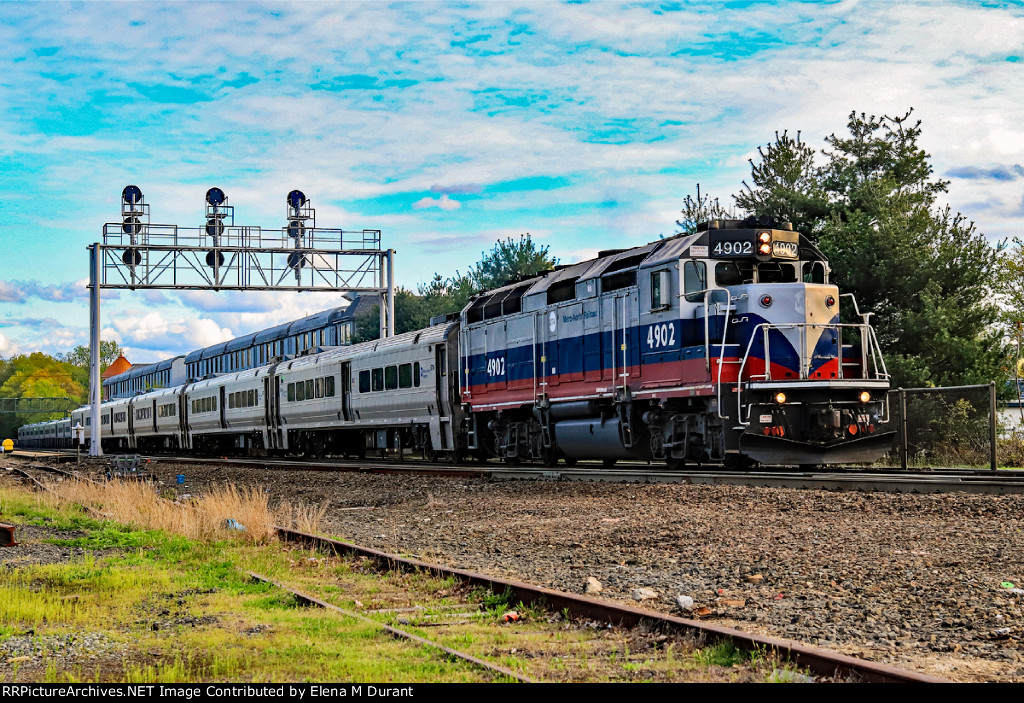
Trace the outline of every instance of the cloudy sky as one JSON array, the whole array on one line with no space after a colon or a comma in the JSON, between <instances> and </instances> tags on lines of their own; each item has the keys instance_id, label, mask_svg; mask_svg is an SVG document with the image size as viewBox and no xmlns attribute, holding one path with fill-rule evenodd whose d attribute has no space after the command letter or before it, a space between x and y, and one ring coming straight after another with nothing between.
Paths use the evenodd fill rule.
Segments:
<instances>
[{"instance_id":1,"label":"cloudy sky","mask_svg":"<svg viewBox=\"0 0 1024 703\"><path fill-rule=\"evenodd\" d=\"M697 185L727 201L750 171L747 160L779 130L798 131L817 148L832 131L842 133L850 111L896 115L914 107L938 176L950 180L949 201L993 240L1020 234L1024 204L1024 7L1018 2L849 2L576 3L534 2L395 3L0 3L0 242L0 356L38 350L57 353L88 342L87 245L100 239L104 223L119 221L120 190L129 183L141 186L155 221L193 228L203 223L203 193L213 185L227 191L238 223L281 228L286 192L299 187L312 200L319 226L382 229L385 246L396 249L396 280L406 287L471 266L497 238L529 232L565 263L587 258L599 249L639 244L673 232L681 201ZM119 340L134 362L154 361L336 305L338 299L324 294L105 293L103 337Z\"/></svg>"}]
</instances>

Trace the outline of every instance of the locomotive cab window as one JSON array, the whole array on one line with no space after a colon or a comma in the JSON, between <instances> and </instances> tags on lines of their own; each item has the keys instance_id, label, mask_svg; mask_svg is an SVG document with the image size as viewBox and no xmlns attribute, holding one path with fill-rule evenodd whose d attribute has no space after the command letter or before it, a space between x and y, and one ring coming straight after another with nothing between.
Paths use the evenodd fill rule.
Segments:
<instances>
[{"instance_id":1,"label":"locomotive cab window","mask_svg":"<svg viewBox=\"0 0 1024 703\"><path fill-rule=\"evenodd\" d=\"M671 288L670 271L666 269L657 271L651 273L651 310L662 310L671 307Z\"/></svg>"},{"instance_id":2,"label":"locomotive cab window","mask_svg":"<svg viewBox=\"0 0 1024 703\"><path fill-rule=\"evenodd\" d=\"M715 279L718 286L732 286L746 284L750 284L754 282L754 267L752 263L739 261L718 262L715 267Z\"/></svg>"},{"instance_id":3,"label":"locomotive cab window","mask_svg":"<svg viewBox=\"0 0 1024 703\"><path fill-rule=\"evenodd\" d=\"M796 282L797 280L795 267L791 264L772 261L758 264L757 269L757 274L758 282L763 283L781 283Z\"/></svg>"},{"instance_id":4,"label":"locomotive cab window","mask_svg":"<svg viewBox=\"0 0 1024 703\"><path fill-rule=\"evenodd\" d=\"M685 299L689 302L701 302L704 292L707 288L707 281L706 268L704 262L698 261L687 261L684 265L684 287Z\"/></svg>"},{"instance_id":5,"label":"locomotive cab window","mask_svg":"<svg viewBox=\"0 0 1024 703\"><path fill-rule=\"evenodd\" d=\"M811 283L824 284L828 282L824 263L820 261L814 261L810 262L804 262L802 270L803 283Z\"/></svg>"}]
</instances>

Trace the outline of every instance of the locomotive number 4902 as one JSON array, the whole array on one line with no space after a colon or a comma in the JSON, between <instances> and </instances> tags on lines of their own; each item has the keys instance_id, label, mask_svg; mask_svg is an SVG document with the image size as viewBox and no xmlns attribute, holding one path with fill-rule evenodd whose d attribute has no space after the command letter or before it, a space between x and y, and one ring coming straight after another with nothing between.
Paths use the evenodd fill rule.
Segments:
<instances>
[{"instance_id":1,"label":"locomotive number 4902","mask_svg":"<svg viewBox=\"0 0 1024 703\"><path fill-rule=\"evenodd\" d=\"M675 346L676 340L675 325L672 323L663 323L661 324L654 324L648 327L647 346L650 349L655 349L671 347Z\"/></svg>"},{"instance_id":2,"label":"locomotive number 4902","mask_svg":"<svg viewBox=\"0 0 1024 703\"><path fill-rule=\"evenodd\" d=\"M719 256L741 256L753 254L753 242L749 240L743 241L716 241L713 247L713 254Z\"/></svg>"},{"instance_id":3,"label":"locomotive number 4902","mask_svg":"<svg viewBox=\"0 0 1024 703\"><path fill-rule=\"evenodd\" d=\"M488 376L503 376L505 373L505 361L504 357L496 357L487 360L487 372Z\"/></svg>"}]
</instances>

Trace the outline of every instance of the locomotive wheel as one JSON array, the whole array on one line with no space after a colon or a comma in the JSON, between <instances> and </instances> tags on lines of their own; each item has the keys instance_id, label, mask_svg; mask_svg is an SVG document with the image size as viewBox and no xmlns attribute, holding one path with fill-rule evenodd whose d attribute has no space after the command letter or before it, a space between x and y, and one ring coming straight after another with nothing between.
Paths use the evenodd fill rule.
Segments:
<instances>
[{"instance_id":1,"label":"locomotive wheel","mask_svg":"<svg viewBox=\"0 0 1024 703\"><path fill-rule=\"evenodd\" d=\"M553 446L550 448L542 450L542 465L549 468L557 465L559 457L559 451Z\"/></svg>"},{"instance_id":2,"label":"locomotive wheel","mask_svg":"<svg viewBox=\"0 0 1024 703\"><path fill-rule=\"evenodd\" d=\"M723 468L728 471L744 471L749 469L753 466L754 462L748 458L748 457L736 454L727 454L723 461Z\"/></svg>"},{"instance_id":3,"label":"locomotive wheel","mask_svg":"<svg viewBox=\"0 0 1024 703\"><path fill-rule=\"evenodd\" d=\"M563 456L562 459L566 466L571 467L576 466L578 459L574 457Z\"/></svg>"},{"instance_id":4,"label":"locomotive wheel","mask_svg":"<svg viewBox=\"0 0 1024 703\"><path fill-rule=\"evenodd\" d=\"M676 458L669 456L666 460L666 465L668 469L673 470L680 470L685 468L686 464L685 459L681 458Z\"/></svg>"},{"instance_id":5,"label":"locomotive wheel","mask_svg":"<svg viewBox=\"0 0 1024 703\"><path fill-rule=\"evenodd\" d=\"M435 463L437 460L437 452L433 447L430 438L428 437L423 448L423 454L424 460L431 463Z\"/></svg>"},{"instance_id":6,"label":"locomotive wheel","mask_svg":"<svg viewBox=\"0 0 1024 703\"><path fill-rule=\"evenodd\" d=\"M611 458L607 458L602 461L604 467L609 468L613 467L617 464L617 459Z\"/></svg>"}]
</instances>

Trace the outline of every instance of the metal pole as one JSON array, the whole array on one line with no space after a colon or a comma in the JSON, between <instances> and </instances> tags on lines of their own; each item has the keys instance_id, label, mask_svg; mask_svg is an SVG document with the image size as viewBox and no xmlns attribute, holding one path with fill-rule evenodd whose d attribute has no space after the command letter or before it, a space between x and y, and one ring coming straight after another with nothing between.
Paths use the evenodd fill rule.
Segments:
<instances>
[{"instance_id":1,"label":"metal pole","mask_svg":"<svg viewBox=\"0 0 1024 703\"><path fill-rule=\"evenodd\" d=\"M388 284L388 313L387 317L388 323L388 336L395 336L395 310L394 261L394 250L390 248L387 252Z\"/></svg>"},{"instance_id":2,"label":"metal pole","mask_svg":"<svg viewBox=\"0 0 1024 703\"><path fill-rule=\"evenodd\" d=\"M390 296L390 290L386 293L382 292L379 299L379 338L383 338L387 336L387 315L388 303ZM379 280L380 287L383 288L385 279L386 255L382 253L379 266L380 269Z\"/></svg>"},{"instance_id":3,"label":"metal pole","mask_svg":"<svg viewBox=\"0 0 1024 703\"><path fill-rule=\"evenodd\" d=\"M901 451L901 468L906 471L908 464L907 456L908 452L908 444L907 429L908 425L907 418L906 393L905 389L899 388L900 402Z\"/></svg>"},{"instance_id":4,"label":"metal pole","mask_svg":"<svg viewBox=\"0 0 1024 703\"><path fill-rule=\"evenodd\" d=\"M997 429L996 425L997 407L997 398L995 382L990 382L989 386L990 394L990 468L993 472L997 470L997 458L996 454L997 444Z\"/></svg>"},{"instance_id":5,"label":"metal pole","mask_svg":"<svg viewBox=\"0 0 1024 703\"><path fill-rule=\"evenodd\" d=\"M102 383L100 368L100 289L102 265L102 251L100 243L95 243L90 249L91 255L90 264L90 320L91 342L91 361L90 386L92 399L91 420L91 433L90 456L102 456L101 435L101 406Z\"/></svg>"}]
</instances>

